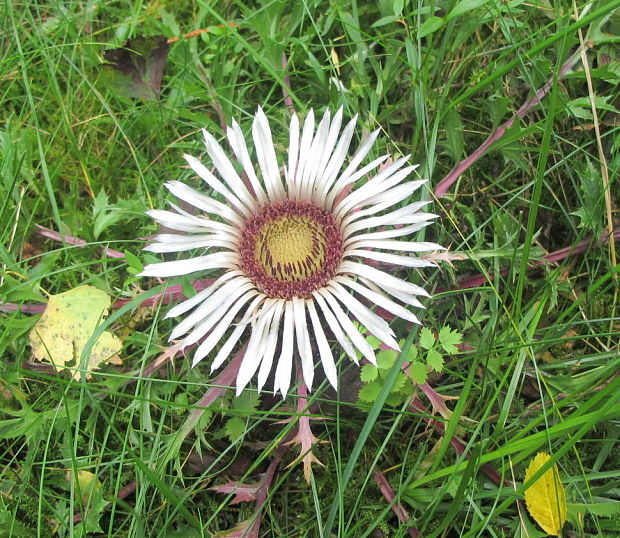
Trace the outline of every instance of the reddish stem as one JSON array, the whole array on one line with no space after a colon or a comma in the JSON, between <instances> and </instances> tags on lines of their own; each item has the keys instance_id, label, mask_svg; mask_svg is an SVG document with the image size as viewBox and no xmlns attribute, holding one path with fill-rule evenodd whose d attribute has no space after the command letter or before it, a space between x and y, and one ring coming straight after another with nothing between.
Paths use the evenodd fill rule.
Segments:
<instances>
[{"instance_id":1,"label":"reddish stem","mask_svg":"<svg viewBox=\"0 0 620 538\"><path fill-rule=\"evenodd\" d=\"M294 114L294 106L293 101L290 94L291 85L290 80L290 76L287 71L288 61L287 55L283 53L282 56L281 63L282 69L284 73L283 77L284 85L282 89L284 99L284 103L288 110L290 115L293 116Z\"/></svg>"},{"instance_id":2,"label":"reddish stem","mask_svg":"<svg viewBox=\"0 0 620 538\"><path fill-rule=\"evenodd\" d=\"M543 86L536 91L534 96L520 107L516 113L507 121L501 125L471 154L456 165L448 175L438 183L435 189L435 196L440 197L444 195L453 184L460 176L464 172L486 152L492 144L501 138L517 119L521 119L531 111L535 106L539 104L552 87L552 82L562 79L574 66L580 60L580 51L576 51L563 65L557 75L554 74Z\"/></svg>"},{"instance_id":3,"label":"reddish stem","mask_svg":"<svg viewBox=\"0 0 620 538\"><path fill-rule=\"evenodd\" d=\"M184 294L181 285L169 286L164 292L161 293L146 299L137 306L142 307L148 307L153 306L161 302L161 304L168 304L172 301L187 298ZM214 281L214 279L200 279L192 281L192 285L197 293L210 286ZM123 298L114 302L111 308L114 309L118 309L134 299L132 298Z\"/></svg>"},{"instance_id":4,"label":"reddish stem","mask_svg":"<svg viewBox=\"0 0 620 538\"><path fill-rule=\"evenodd\" d=\"M608 232L604 232L601 236L598 241L593 242L591 238L586 239L574 246L569 246L547 254L543 256L544 260L535 260L531 262L531 267L535 267L549 263L557 262L570 256L582 253L592 246L603 243L611 236ZM480 286L488 282L494 278L494 273L487 275L478 275L470 277L458 282L455 289L466 289ZM620 240L620 226L613 231L613 240ZM504 276L509 273L509 268L505 268L500 271L500 276Z\"/></svg>"},{"instance_id":5,"label":"reddish stem","mask_svg":"<svg viewBox=\"0 0 620 538\"><path fill-rule=\"evenodd\" d=\"M373 478L378 486L382 494L388 503L391 504L391 508L402 524L407 525L409 524L410 516L406 510L399 501L395 501L395 495L388 481L382 472L376 468L373 472ZM415 538L419 535L419 531L414 527L409 526L407 530L408 534L413 538Z\"/></svg>"},{"instance_id":6,"label":"reddish stem","mask_svg":"<svg viewBox=\"0 0 620 538\"><path fill-rule=\"evenodd\" d=\"M248 531L238 535L239 536L246 536L250 538L259 538L263 507L267 498L269 489L276 475L278 468L285 453L288 447L281 443L280 445L276 450L274 457L270 463L268 468L262 480L256 496L256 514L255 519ZM230 536L237 536L234 534Z\"/></svg>"},{"instance_id":7,"label":"reddish stem","mask_svg":"<svg viewBox=\"0 0 620 538\"><path fill-rule=\"evenodd\" d=\"M38 228L37 233L42 236L57 241L82 248L89 246L89 243L82 239L71 235L63 234L46 227L37 224L35 228ZM125 254L110 248L104 246L104 254L109 258L118 259L125 258Z\"/></svg>"}]
</instances>

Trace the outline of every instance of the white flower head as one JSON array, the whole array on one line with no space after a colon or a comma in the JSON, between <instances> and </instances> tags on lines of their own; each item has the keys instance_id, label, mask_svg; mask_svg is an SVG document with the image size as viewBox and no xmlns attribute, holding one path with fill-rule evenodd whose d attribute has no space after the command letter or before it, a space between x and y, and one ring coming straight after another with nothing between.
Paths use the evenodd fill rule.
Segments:
<instances>
[{"instance_id":1,"label":"white flower head","mask_svg":"<svg viewBox=\"0 0 620 538\"><path fill-rule=\"evenodd\" d=\"M198 343L193 359L194 366L219 346L212 362L212 371L220 367L245 333L250 337L235 383L239 394L258 371L258 388L262 389L275 362L274 390L286 395L291 382L293 356L299 357L306 385L311 390L314 374L314 355L319 356L328 381L336 388L338 375L328 337L333 336L351 359L357 362L357 351L374 364L375 353L351 318L355 320L390 348L400 349L389 324L369 307L375 305L409 322L420 323L407 307L423 307L417 297L428 295L423 288L379 269L379 263L418 268L436 265L432 262L409 254L440 250L440 244L399 240L428 225L436 215L420 211L428 202L406 202L425 181L405 181L416 167L406 165L408 155L382 166L390 155L380 157L361 167L380 131L372 132L345 165L357 118L353 118L342 130L342 108L332 118L328 110L316 127L312 109L301 127L295 115L290 122L288 154L282 177L268 120L259 107L252 126L254 162L239 125L234 121L226 135L236 163L234 164L211 134L203 130L206 148L217 176L193 156L184 155L192 170L205 181L209 194L204 194L176 180L165 184L174 196L199 210L194 215L171 203L172 211L154 210L147 213L161 225L181 233L158 235L146 250L162 253L202 250L201 256L147 265L141 276L168 277L215 270L221 273L212 285L169 310L167 318L189 313L172 332L170 339L182 339L183 348Z\"/></svg>"}]
</instances>

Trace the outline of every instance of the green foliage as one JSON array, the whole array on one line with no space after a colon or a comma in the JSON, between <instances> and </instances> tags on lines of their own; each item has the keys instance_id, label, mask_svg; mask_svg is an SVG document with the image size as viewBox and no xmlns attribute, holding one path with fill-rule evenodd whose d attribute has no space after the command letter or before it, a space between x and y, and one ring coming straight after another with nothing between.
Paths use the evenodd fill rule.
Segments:
<instances>
[{"instance_id":1,"label":"green foliage","mask_svg":"<svg viewBox=\"0 0 620 538\"><path fill-rule=\"evenodd\" d=\"M582 170L578 171L580 180L579 189L580 208L575 211L572 214L580 218L579 226L598 235L602 229L603 224L604 204L604 196L603 181L599 170L596 169L591 161L587 160Z\"/></svg>"},{"instance_id":2,"label":"green foliage","mask_svg":"<svg viewBox=\"0 0 620 538\"><path fill-rule=\"evenodd\" d=\"M119 200L114 204L109 204L109 199L104 190L101 190L93 201L93 238L96 240L100 238L101 234L109 228L121 222L129 222L142 216L145 208L141 203L135 200Z\"/></svg>"},{"instance_id":3,"label":"green foliage","mask_svg":"<svg viewBox=\"0 0 620 538\"><path fill-rule=\"evenodd\" d=\"M424 327L420 330L417 346L411 346L405 360L408 365L405 373L399 373L386 401L389 405L396 406L402 405L415 391L415 386L426 383L430 372L442 372L444 364L444 355L451 356L459 352L458 346L462 339L462 334L445 325L436 336L430 328ZM359 401L365 403L372 403L378 395L384 383L388 373L399 355L397 351L381 349L376 354L377 365L367 364L363 365L360 370L360 379L364 384L358 395ZM379 349L381 342L372 335L367 337L367 341L375 349ZM403 347L404 339L398 343Z\"/></svg>"},{"instance_id":4,"label":"green foliage","mask_svg":"<svg viewBox=\"0 0 620 538\"><path fill-rule=\"evenodd\" d=\"M252 416L260 406L261 400L260 394L257 392L246 390L238 396L231 399L226 397L222 400L221 405L223 408L227 408L236 415L226 420L223 427L214 434L216 438L226 437L231 442L238 441L246 432L248 421L247 417Z\"/></svg>"},{"instance_id":5,"label":"green foliage","mask_svg":"<svg viewBox=\"0 0 620 538\"><path fill-rule=\"evenodd\" d=\"M389 269L434 294L417 313L431 331L408 352L410 378L397 377L387 406L372 417L359 409L350 376L360 376L367 401L376 396L394 353L380 349L379 366L363 365L359 372L346 370L328 333L340 371L339 398L315 388L310 398L313 433L324 441L312 449L324 465L306 487L287 450L263 507L261 534L319 536L406 535L372 478L378 468L411 515L419 535L534 536L536 531L518 510L519 484L499 485L482 472L494 467L504 481L522 475L525 463L540 449L559 454L558 466L570 476L568 535L618 536L619 444L618 270L608 242L597 243L608 217L617 220L620 159L617 117L620 67L618 0L591 3L470 1L437 3L387 0L376 2L198 2L192 0L149 2L24 2L6 4L0 60L0 356L0 536L67 536L80 534L84 505L79 490L66 482L66 471L90 470L101 482L105 501L96 521L106 536L212 536L254 516L255 506L229 506L204 486L214 480L258 481L292 426L277 422L289 417L297 402L262 392L260 406L235 402L230 390L205 411L194 407L214 381L207 362L190 369L189 350L151 373L177 320L164 318L168 304L138 307L140 295L159 283L135 278L145 265L162 257L141 251L145 238L161 232L143 213L171 200L162 183L177 178L208 194L208 188L183 166L182 153L204 154L199 128L206 127L226 146L223 124L236 118L246 135L251 133L251 115L260 103L270 119L279 156L286 154L289 95L298 115L343 107L345 118L359 117L352 145L380 126L383 134L364 162L388 153L406 155L428 185L404 204L428 198L439 224L419 232L415 239L434 241L468 257L429 271ZM33 361L27 335L38 317L25 311L81 284L93 285L113 298L135 301L105 329L123 333L122 365L95 372L91 381L78 383ZM450 419L436 415L448 432L444 437L400 404L425 381L458 400ZM429 192L549 82L552 89L477 157L442 198ZM577 245L588 240L588 250L548 264L542 255ZM78 246L41 237L37 224L86 241ZM197 410L201 416L183 442L175 444L176 433ZM409 334L402 321L389 323L398 342ZM191 276L170 282L192 297ZM463 334L468 350L453 356L456 334ZM126 254L125 260L108 258L101 243ZM204 32L171 43L166 56L164 42L197 29ZM608 166L610 207L606 206L602 170ZM587 69L579 57L580 30L586 42ZM467 448L466 458L448 441L457 436ZM475 289L460 289L464 280L479 275ZM366 435L362 453L353 453L354 440ZM563 77L561 70L574 53L578 59ZM350 482L342 478L351 460Z\"/></svg>"}]
</instances>

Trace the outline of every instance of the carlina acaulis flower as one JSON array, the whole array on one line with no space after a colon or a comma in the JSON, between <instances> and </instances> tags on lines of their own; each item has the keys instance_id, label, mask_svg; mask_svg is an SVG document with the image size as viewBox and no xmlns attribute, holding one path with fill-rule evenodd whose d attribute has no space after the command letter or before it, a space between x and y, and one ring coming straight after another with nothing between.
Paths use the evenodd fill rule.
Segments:
<instances>
[{"instance_id":1,"label":"carlina acaulis flower","mask_svg":"<svg viewBox=\"0 0 620 538\"><path fill-rule=\"evenodd\" d=\"M212 285L172 308L166 317L187 316L174 328L169 339L181 339L182 347L197 345L193 358L193 366L204 359L220 344L211 364L212 371L220 367L244 335L248 335L247 347L235 382L239 394L258 371L258 389L262 389L275 362L274 390L286 395L290 385L293 357L300 357L305 384L311 390L314 374L314 355L319 356L328 381L337 387L337 370L328 337L333 336L347 355L357 362L357 351L374 364L374 352L352 319L392 349L400 349L391 329L368 305L378 306L407 321L420 323L408 307L423 307L418 298L429 296L423 288L377 268L380 263L421 269L436 263L410 254L442 250L439 244L402 239L427 226L436 215L421 211L428 201L408 201L425 180L405 181L416 167L406 165L409 155L390 162L386 154L362 166L380 131L371 133L348 160L348 152L354 132L357 115L342 128L342 108L332 117L328 110L316 127L313 111L309 111L301 128L296 115L290 122L287 163L278 163L268 119L259 107L252 125L253 159L239 125L234 120L226 135L235 160L231 160L213 136L203 129L206 150L216 174L195 157L184 155L191 168L206 184L206 194L176 180L165 184L175 197L199 210L194 215L171 203L172 210L152 210L147 213L164 227L180 232L157 235L146 250L161 253L197 251L200 255L145 266L142 276L169 277L209 271L219 275Z\"/></svg>"}]
</instances>

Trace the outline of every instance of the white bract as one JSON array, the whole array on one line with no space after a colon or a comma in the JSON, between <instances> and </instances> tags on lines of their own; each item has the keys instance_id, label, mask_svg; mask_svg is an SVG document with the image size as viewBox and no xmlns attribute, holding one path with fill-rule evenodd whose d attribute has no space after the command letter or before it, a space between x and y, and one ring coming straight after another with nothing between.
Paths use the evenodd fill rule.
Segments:
<instances>
[{"instance_id":1,"label":"white bract","mask_svg":"<svg viewBox=\"0 0 620 538\"><path fill-rule=\"evenodd\" d=\"M428 242L410 242L400 239L427 226L436 215L420 211L428 202L404 203L425 181L405 181L416 166L405 166L409 155L382 166L389 158L387 154L361 167L380 131L373 131L344 166L356 123L356 116L342 129L342 108L332 118L328 110L316 127L312 109L301 128L297 116L292 117L289 134L288 159L281 174L268 120L259 107L252 126L255 166L241 129L235 121L227 131L227 139L235 159L235 165L212 135L203 130L206 149L217 176L193 156L184 155L192 170L206 182L206 195L176 180L165 184L172 195L199 210L194 215L173 204L171 211L153 210L148 213L158 224L181 233L157 235L147 250L160 253L202 251L201 255L146 266L141 276L168 277L215 270L220 274L211 286L172 308L166 317L186 316L172 332L170 339L180 339L183 347L197 344L193 359L193 366L217 349L211 365L212 371L222 366L244 334L249 333L247 347L235 383L239 394L258 371L258 389L263 387L275 362L274 390L286 394L289 389L294 355L300 359L305 384L311 390L314 374L314 353L319 356L328 381L337 387L337 371L328 336L333 336L351 360L358 361L356 349L373 364L375 353L351 318L388 346L398 350L396 338L388 323L368 306L373 304L409 322L420 323L406 306L423 307L417 297L429 295L422 288L377 268L383 264L418 268L436 265L432 262L409 254L441 250L441 245Z\"/></svg>"}]
</instances>

